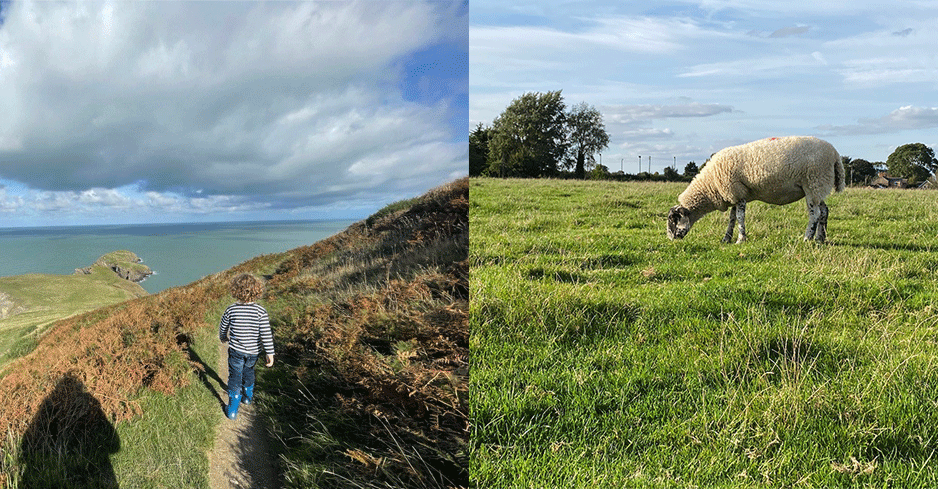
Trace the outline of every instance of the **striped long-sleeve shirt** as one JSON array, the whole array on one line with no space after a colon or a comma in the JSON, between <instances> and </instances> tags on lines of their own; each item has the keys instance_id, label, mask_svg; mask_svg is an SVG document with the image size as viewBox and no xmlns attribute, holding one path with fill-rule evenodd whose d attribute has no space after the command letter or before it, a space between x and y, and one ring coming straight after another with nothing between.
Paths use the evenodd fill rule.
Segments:
<instances>
[{"instance_id":1,"label":"striped long-sleeve shirt","mask_svg":"<svg viewBox=\"0 0 938 489\"><path fill-rule=\"evenodd\" d=\"M268 355L274 355L274 346L272 332L270 327L268 314L265 308L255 303L235 303L228 307L222 316L219 327L219 337L221 341L229 340L231 348L242 353L253 355L259 355L262 349Z\"/></svg>"}]
</instances>

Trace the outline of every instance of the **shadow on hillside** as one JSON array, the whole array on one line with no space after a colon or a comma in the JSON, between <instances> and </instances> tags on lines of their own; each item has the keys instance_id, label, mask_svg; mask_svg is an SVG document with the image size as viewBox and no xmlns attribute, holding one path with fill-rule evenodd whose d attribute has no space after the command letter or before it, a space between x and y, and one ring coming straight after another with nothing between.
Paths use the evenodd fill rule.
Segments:
<instances>
[{"instance_id":1,"label":"shadow on hillside","mask_svg":"<svg viewBox=\"0 0 938 489\"><path fill-rule=\"evenodd\" d=\"M226 401L219 392L225 392L227 389L226 383L221 379L215 369L203 361L196 351L189 346L186 350L188 353L190 361L197 366L196 371L200 380L207 389L214 394L219 403L223 412L226 407ZM218 387L213 386L212 381L214 381Z\"/></svg>"},{"instance_id":2,"label":"shadow on hillside","mask_svg":"<svg viewBox=\"0 0 938 489\"><path fill-rule=\"evenodd\" d=\"M70 488L75 487L118 488L118 483L109 456L120 450L120 441L115 429L102 409L100 402L90 393L79 379L70 373L61 378L52 392L44 399L25 434L21 446L20 462L24 470L19 484L19 488L36 488L43 487Z\"/></svg>"}]
</instances>

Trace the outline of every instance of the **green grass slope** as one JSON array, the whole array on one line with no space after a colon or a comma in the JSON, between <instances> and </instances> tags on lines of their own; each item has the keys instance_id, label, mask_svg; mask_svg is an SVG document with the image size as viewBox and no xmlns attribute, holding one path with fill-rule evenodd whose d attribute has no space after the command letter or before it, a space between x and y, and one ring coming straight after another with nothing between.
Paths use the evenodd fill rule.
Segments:
<instances>
[{"instance_id":1,"label":"green grass slope","mask_svg":"<svg viewBox=\"0 0 938 489\"><path fill-rule=\"evenodd\" d=\"M938 487L938 298L938 197L932 191L883 191L852 189L830 197L829 245L802 242L806 219L803 203L780 207L755 202L747 210L748 242L740 245L721 244L726 215L715 213L700 220L684 241L667 241L664 228L666 215L685 185L669 184L477 179L471 182L470 228L470 345L473 357L469 404L471 424L470 478L477 487Z\"/></svg>"},{"instance_id":2,"label":"green grass slope","mask_svg":"<svg viewBox=\"0 0 938 489\"><path fill-rule=\"evenodd\" d=\"M48 325L57 320L145 295L146 291L138 284L122 279L106 266L97 264L87 268L88 274L64 275L31 274L16 276L0 277L0 293L8 308L8 313L0 316L0 365L29 352Z\"/></svg>"},{"instance_id":3,"label":"green grass slope","mask_svg":"<svg viewBox=\"0 0 938 489\"><path fill-rule=\"evenodd\" d=\"M0 445L0 482L12 487L206 488L208 484L207 455L216 425L225 419L212 387L217 381L217 327L222 311L233 301L227 286L236 274L250 272L267 279L266 293L260 302L269 310L277 347L277 363L273 369L258 368L257 407L269 419L277 441L283 488L468 487L468 412L465 405L468 376L468 179L461 179L403 204L396 204L326 240L284 253L261 256L192 284L80 314L52 324L30 353L14 360L0 377L0 433L7 435Z\"/></svg>"}]
</instances>

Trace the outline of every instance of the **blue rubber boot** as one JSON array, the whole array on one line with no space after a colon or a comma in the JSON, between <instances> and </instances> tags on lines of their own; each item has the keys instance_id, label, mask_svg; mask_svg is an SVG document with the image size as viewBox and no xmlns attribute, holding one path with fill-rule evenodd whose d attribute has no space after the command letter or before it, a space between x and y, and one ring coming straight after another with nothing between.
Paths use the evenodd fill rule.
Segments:
<instances>
[{"instance_id":1,"label":"blue rubber boot","mask_svg":"<svg viewBox=\"0 0 938 489\"><path fill-rule=\"evenodd\" d=\"M229 403L226 412L227 417L232 420L236 418L239 407L241 400L241 396L240 392L235 392L229 391Z\"/></svg>"},{"instance_id":2,"label":"blue rubber boot","mask_svg":"<svg viewBox=\"0 0 938 489\"><path fill-rule=\"evenodd\" d=\"M244 394L241 400L242 404L248 405L252 404L253 400L253 396L254 384L244 387Z\"/></svg>"}]
</instances>

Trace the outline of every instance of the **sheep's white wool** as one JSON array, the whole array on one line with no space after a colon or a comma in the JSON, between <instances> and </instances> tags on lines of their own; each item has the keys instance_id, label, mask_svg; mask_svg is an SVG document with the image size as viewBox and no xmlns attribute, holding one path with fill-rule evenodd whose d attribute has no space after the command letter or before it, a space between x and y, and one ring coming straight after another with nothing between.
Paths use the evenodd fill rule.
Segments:
<instances>
[{"instance_id":1,"label":"sheep's white wool","mask_svg":"<svg viewBox=\"0 0 938 489\"><path fill-rule=\"evenodd\" d=\"M756 200L781 205L791 203L807 196L818 202L826 197L835 187L839 192L844 187L842 164L839 154L830 144L817 138L793 136L780 138L768 138L741 145L726 148L716 153L678 199L681 205L692 211L701 206L713 205L713 210L725 211L729 207L742 200L749 201Z\"/></svg>"},{"instance_id":2,"label":"sheep's white wool","mask_svg":"<svg viewBox=\"0 0 938 489\"><path fill-rule=\"evenodd\" d=\"M792 136L779 138L768 138L741 145L726 148L716 153L678 198L680 205L686 209L691 224L707 213L715 210L724 211L741 203L744 209L745 202L756 200L779 205L784 205L805 198L809 209L810 226L817 223L813 213L815 207L824 207L824 226L826 226L826 206L823 201L834 190L841 191L844 187L844 172L841 158L835 149L828 142L812 137ZM745 240L744 229L741 221L740 240Z\"/></svg>"}]
</instances>

